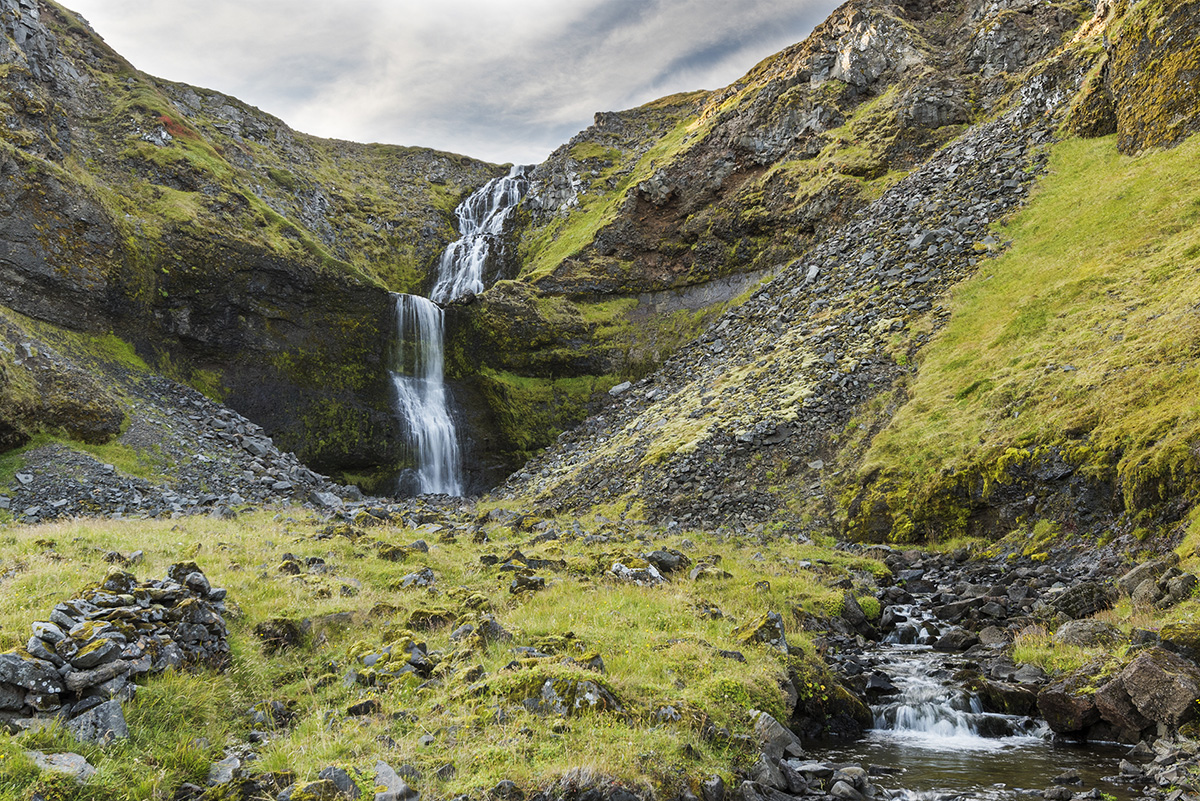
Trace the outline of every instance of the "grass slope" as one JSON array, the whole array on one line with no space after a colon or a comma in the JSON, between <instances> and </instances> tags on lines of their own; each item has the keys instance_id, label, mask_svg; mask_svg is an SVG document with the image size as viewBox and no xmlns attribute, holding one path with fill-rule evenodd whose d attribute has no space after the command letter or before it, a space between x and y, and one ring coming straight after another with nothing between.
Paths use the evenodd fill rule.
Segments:
<instances>
[{"instance_id":1,"label":"grass slope","mask_svg":"<svg viewBox=\"0 0 1200 801\"><path fill-rule=\"evenodd\" d=\"M145 550L138 578L161 577L171 562L194 558L215 585L229 589L233 668L225 673L171 674L151 679L126 708L133 737L106 749L78 744L61 731L0 738L0 799L23 799L54 788L60 799L144 799L168 797L183 780L204 785L208 765L249 736L249 707L278 699L295 712L294 724L275 733L248 768L252 773L290 772L305 781L330 764L361 771L367 785L376 758L415 767L423 777L414 786L429 796L478 795L504 778L529 788L574 770L613 777L632 786L677 789L690 778L725 773L752 756L746 741L701 736L705 724L728 727L733 734L749 734L751 708L786 715L781 683L790 671L797 676L803 707L821 706L833 692L799 616L838 614L843 591L829 584L849 580L865 598L883 565L820 546L802 546L766 535L738 539L686 531L671 536L602 519L479 524L466 516L437 525L328 526L296 510L283 514L258 513L230 521L202 518L173 521L83 521L29 528L0 528L0 648L22 646L33 621L43 619L54 604L104 575L108 551ZM371 688L342 681L348 670L371 673L357 658L411 638L428 642L439 684L422 689L413 677ZM659 547L679 547L697 564L707 557L729 576L691 581L685 575L657 588L619 583L604 573L616 558L635 566L636 554ZM547 680L595 680L616 695L625 711L539 718L520 703ZM58 787L30 767L23 750L82 752L100 771L87 785ZM505 557L516 547L528 556L562 561L561 568L539 570L548 587L529 596L509 593L513 574L481 563L482 553ZM274 616L313 621L302 646L265 656L253 632L256 624ZM769 611L781 612L795 653L789 657L740 640L734 630ZM470 647L450 641L451 629L486 610L516 637L512 642ZM414 611L444 609L456 622L414 632L408 628ZM428 566L437 578L432 589L402 588L402 576ZM516 645L535 646L555 656L510 667ZM280 569L286 554L323 564L291 576ZM379 699L381 711L368 717L350 717L348 707L367 698ZM604 675L560 661L568 655L584 662L594 654L604 660ZM429 541L429 552L394 550L419 538ZM746 662L720 657L717 650L739 650Z\"/></svg>"},{"instance_id":2,"label":"grass slope","mask_svg":"<svg viewBox=\"0 0 1200 801\"><path fill-rule=\"evenodd\" d=\"M1117 153L1115 137L1070 140L1055 146L1049 173L1030 205L998 233L1013 244L1002 257L982 265L977 275L953 292L950 321L923 352L908 401L872 445L860 473L880 472L911 492L913 511L953 472L1014 457L1011 450L1063 444L1084 469L1116 475L1124 489L1128 510L1134 512L1147 487L1183 485L1180 478L1197 470L1196 442L1200 441L1200 361L1200 139L1193 138L1177 148L1129 157Z\"/></svg>"}]
</instances>

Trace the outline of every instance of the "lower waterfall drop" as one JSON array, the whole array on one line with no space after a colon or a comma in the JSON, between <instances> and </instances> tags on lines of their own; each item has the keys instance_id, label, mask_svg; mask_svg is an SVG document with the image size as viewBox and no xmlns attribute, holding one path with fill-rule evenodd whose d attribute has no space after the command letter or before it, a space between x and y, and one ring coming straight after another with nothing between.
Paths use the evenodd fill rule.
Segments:
<instances>
[{"instance_id":1,"label":"lower waterfall drop","mask_svg":"<svg viewBox=\"0 0 1200 801\"><path fill-rule=\"evenodd\" d=\"M396 396L396 410L407 432L407 438L416 466L403 472L396 483L399 493L463 495L462 463L456 428L450 412L443 374L444 364L443 310L427 298L397 293L395 300L397 338L391 374Z\"/></svg>"}]
</instances>

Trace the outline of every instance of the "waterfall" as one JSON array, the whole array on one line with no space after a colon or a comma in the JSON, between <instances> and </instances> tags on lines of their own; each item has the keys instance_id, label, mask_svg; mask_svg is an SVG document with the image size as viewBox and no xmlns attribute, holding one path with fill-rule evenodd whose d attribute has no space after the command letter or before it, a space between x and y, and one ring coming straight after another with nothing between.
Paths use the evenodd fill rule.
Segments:
<instances>
[{"instance_id":1,"label":"waterfall","mask_svg":"<svg viewBox=\"0 0 1200 801\"><path fill-rule=\"evenodd\" d=\"M458 496L463 494L462 464L456 430L450 412L444 380L444 338L442 309L426 298L398 293L395 297L397 338L391 374L395 389L397 414L407 425L409 441L417 466L401 477L401 484L414 483L416 492L423 494L444 494Z\"/></svg>"},{"instance_id":2,"label":"waterfall","mask_svg":"<svg viewBox=\"0 0 1200 801\"><path fill-rule=\"evenodd\" d=\"M484 270L489 258L498 256L505 223L528 187L528 167L519 165L512 167L507 175L490 181L463 201L456 209L460 238L449 245L440 258L437 281L429 295L437 303L445 303L467 294L478 293L484 290Z\"/></svg>"},{"instance_id":3,"label":"waterfall","mask_svg":"<svg viewBox=\"0 0 1200 801\"><path fill-rule=\"evenodd\" d=\"M396 413L404 425L416 467L404 471L398 482L397 493L442 494L461 496L464 492L462 457L444 380L444 324L441 304L484 289L484 273L488 260L499 252L505 222L528 187L528 167L514 166L505 177L493 179L460 203L456 210L461 237L446 248L439 261L437 280L428 299L413 295L395 294L397 337L391 372L396 398Z\"/></svg>"}]
</instances>

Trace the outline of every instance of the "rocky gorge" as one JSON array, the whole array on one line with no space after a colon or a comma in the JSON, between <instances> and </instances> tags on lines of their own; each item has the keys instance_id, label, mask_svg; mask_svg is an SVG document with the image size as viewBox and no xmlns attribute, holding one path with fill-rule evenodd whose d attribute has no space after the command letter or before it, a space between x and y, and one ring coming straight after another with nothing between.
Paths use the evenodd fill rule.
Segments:
<instances>
[{"instance_id":1,"label":"rocky gorge","mask_svg":"<svg viewBox=\"0 0 1200 801\"><path fill-rule=\"evenodd\" d=\"M605 113L542 164L516 169L431 150L317 140L226 95L151 78L123 61L77 16L53 2L0 0L4 65L0 262L0 647L0 799L394 799L782 801L786 798L1188 799L1200 794L1197 457L1197 148L1195 5L1184 2L846 3L810 36L721 90L672 96L636 109ZM415 450L389 391L406 366L396 295L437 296L446 414L462 458L464 497L392 498ZM512 179L478 286L442 296L439 267L478 191Z\"/></svg>"}]
</instances>

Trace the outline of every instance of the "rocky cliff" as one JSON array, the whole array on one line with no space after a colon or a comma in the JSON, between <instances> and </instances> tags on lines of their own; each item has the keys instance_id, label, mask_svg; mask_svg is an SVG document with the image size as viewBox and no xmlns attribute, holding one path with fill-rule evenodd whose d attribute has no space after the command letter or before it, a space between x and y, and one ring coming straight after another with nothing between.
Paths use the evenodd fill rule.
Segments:
<instances>
[{"instance_id":1,"label":"rocky cliff","mask_svg":"<svg viewBox=\"0 0 1200 801\"><path fill-rule=\"evenodd\" d=\"M157 80L139 72L106 46L78 17L54 3L8 0L0 5L0 62L4 63L0 165L0 303L31 318L93 333L115 332L160 370L198 386L255 419L310 462L331 471L363 470L395 462L398 452L385 366L394 324L388 292L427 289L429 267L454 234L452 207L500 168L462 157L429 150L322 140L294 132L279 120L219 93ZM16 428L35 429L40 419L17 415Z\"/></svg>"}]
</instances>

